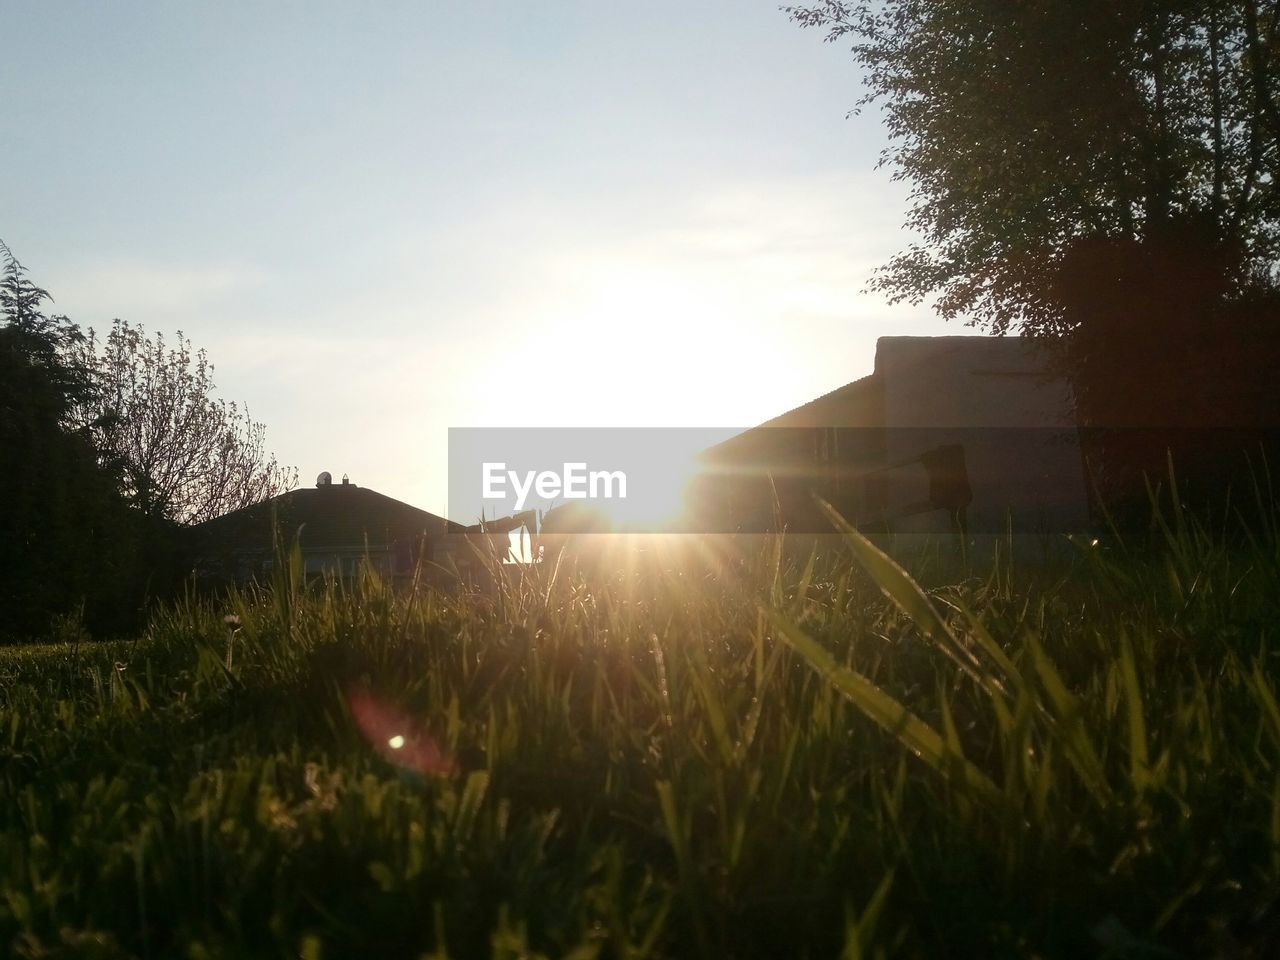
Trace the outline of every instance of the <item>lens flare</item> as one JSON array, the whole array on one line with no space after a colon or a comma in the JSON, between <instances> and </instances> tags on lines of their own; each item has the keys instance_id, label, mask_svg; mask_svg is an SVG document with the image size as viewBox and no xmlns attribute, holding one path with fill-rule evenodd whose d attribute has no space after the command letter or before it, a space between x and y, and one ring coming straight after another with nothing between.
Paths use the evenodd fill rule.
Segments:
<instances>
[{"instance_id":1,"label":"lens flare","mask_svg":"<svg viewBox=\"0 0 1280 960\"><path fill-rule=\"evenodd\" d=\"M380 755L395 766L428 776L452 776L458 772L454 761L436 742L422 724L364 690L353 690L347 696L352 717L363 735Z\"/></svg>"}]
</instances>

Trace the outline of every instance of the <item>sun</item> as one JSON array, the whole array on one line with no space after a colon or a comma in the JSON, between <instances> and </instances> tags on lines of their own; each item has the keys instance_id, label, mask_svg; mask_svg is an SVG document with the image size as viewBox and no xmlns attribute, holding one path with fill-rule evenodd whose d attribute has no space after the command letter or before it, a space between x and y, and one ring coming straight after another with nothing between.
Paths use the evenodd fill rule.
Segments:
<instances>
[{"instance_id":1,"label":"sun","mask_svg":"<svg viewBox=\"0 0 1280 960\"><path fill-rule=\"evenodd\" d=\"M592 505L597 507L610 518L619 530L635 532L654 532L673 529L684 520L688 509L686 495L697 470L697 463L692 453L684 450L672 450L670 454L657 457L639 472L633 471L628 477L626 495L592 501Z\"/></svg>"}]
</instances>

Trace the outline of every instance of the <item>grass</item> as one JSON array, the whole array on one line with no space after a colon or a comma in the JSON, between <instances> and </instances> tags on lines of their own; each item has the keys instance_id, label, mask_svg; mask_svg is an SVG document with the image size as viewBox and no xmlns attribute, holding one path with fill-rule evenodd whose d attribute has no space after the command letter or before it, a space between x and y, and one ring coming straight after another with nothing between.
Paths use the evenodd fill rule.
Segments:
<instances>
[{"instance_id":1,"label":"grass","mask_svg":"<svg viewBox=\"0 0 1280 960\"><path fill-rule=\"evenodd\" d=\"M731 557L669 544L614 566L547 565L482 592L394 591L374 579L306 586L286 563L272 586L163 608L135 642L0 649L0 940L15 957L478 957L1275 956L1280 949L1280 709L1276 693L1280 543L1275 523L1254 523L1247 538L1221 539L1174 510L1139 549L1110 536L1046 567L1002 559L979 570L931 565L927 588L851 530L840 549L814 552L776 540Z\"/></svg>"}]
</instances>

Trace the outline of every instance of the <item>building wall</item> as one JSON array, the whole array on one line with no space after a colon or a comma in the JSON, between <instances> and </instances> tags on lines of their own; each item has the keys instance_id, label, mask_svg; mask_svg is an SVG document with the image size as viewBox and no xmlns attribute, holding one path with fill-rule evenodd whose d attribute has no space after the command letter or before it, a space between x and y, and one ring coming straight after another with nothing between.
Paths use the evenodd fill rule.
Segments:
<instances>
[{"instance_id":1,"label":"building wall","mask_svg":"<svg viewBox=\"0 0 1280 960\"><path fill-rule=\"evenodd\" d=\"M971 531L1003 530L1008 517L1017 531L1028 533L1084 528L1088 519L1087 492L1070 389L1063 378L1048 375L1046 360L1033 343L1017 338L960 337L885 337L877 342L876 377L882 382L886 465L899 464L943 444L958 443L963 447L973 500L967 512ZM890 513L928 498L928 476L917 462L889 472L886 485ZM932 511L894 524L898 532L943 532L951 522L943 511Z\"/></svg>"}]
</instances>

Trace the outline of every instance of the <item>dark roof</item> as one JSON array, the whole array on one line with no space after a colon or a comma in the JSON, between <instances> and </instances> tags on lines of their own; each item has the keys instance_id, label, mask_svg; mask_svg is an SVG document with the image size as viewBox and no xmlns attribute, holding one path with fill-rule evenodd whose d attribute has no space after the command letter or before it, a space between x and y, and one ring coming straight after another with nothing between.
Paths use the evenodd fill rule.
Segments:
<instances>
[{"instance_id":1,"label":"dark roof","mask_svg":"<svg viewBox=\"0 0 1280 960\"><path fill-rule=\"evenodd\" d=\"M881 378L873 373L838 388L762 423L758 427L815 427L880 426L883 418L881 406L882 402Z\"/></svg>"},{"instance_id":2,"label":"dark roof","mask_svg":"<svg viewBox=\"0 0 1280 960\"><path fill-rule=\"evenodd\" d=\"M799 428L834 427L880 427L883 421L883 401L882 380L876 373L849 383L703 451L702 457L709 461L736 460L760 455L764 450L772 450L789 431Z\"/></svg>"},{"instance_id":3,"label":"dark roof","mask_svg":"<svg viewBox=\"0 0 1280 960\"><path fill-rule=\"evenodd\" d=\"M776 447L783 428L875 428L884 426L884 355L913 357L923 352L937 353L944 351L961 356L965 362L985 361L995 363L1014 361L1014 371L1028 370L1029 340L1017 337L962 336L894 336L878 338L873 373L846 384L730 438L704 451L703 456L709 459L739 459L758 450L761 445ZM770 432L776 430L777 434L770 439Z\"/></svg>"},{"instance_id":4,"label":"dark roof","mask_svg":"<svg viewBox=\"0 0 1280 960\"><path fill-rule=\"evenodd\" d=\"M464 529L461 525L369 489L350 484L334 484L321 487L296 489L262 502L202 523L193 530L202 545L254 549L271 549L276 528L290 538L301 529L300 540L305 548L362 548L366 543L371 546L459 532Z\"/></svg>"}]
</instances>

